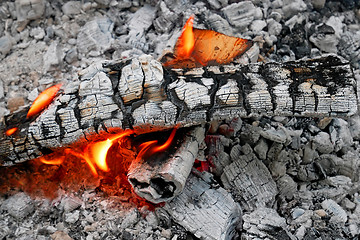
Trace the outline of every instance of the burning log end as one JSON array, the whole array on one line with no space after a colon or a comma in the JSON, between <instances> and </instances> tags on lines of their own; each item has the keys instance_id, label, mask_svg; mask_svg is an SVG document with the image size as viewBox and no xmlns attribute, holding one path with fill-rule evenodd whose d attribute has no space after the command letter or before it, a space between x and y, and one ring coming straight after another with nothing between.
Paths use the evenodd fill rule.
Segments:
<instances>
[{"instance_id":1,"label":"burning log end","mask_svg":"<svg viewBox=\"0 0 360 240\"><path fill-rule=\"evenodd\" d=\"M204 140L205 130L203 127L197 127L189 132L182 144L172 157L167 158L166 160L154 166L142 158L138 161L133 161L129 169L128 175L128 179L134 190L137 195L153 203L157 203L169 201L182 192L186 181L191 171L194 162L197 155L200 144Z\"/></svg>"}]
</instances>

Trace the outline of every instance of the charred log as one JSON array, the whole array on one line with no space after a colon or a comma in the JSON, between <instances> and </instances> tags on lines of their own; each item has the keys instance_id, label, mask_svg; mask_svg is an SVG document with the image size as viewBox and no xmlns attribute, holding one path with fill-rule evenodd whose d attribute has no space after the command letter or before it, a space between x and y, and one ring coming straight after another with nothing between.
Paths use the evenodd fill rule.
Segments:
<instances>
[{"instance_id":1,"label":"charred log","mask_svg":"<svg viewBox=\"0 0 360 240\"><path fill-rule=\"evenodd\" d=\"M133 161L129 168L128 177L129 181L137 195L144 198L153 203L158 203L170 200L180 193L181 193L185 185L186 180L190 173L199 149L199 146L204 139L204 128L200 127L197 127L187 135L182 145L178 149L174 155L157 164L151 164L142 158L138 161Z\"/></svg>"},{"instance_id":2,"label":"charred log","mask_svg":"<svg viewBox=\"0 0 360 240\"><path fill-rule=\"evenodd\" d=\"M245 66L240 65L174 70L164 70L159 62L148 56L144 56L123 62L105 63L97 63L82 71L79 79L63 87L63 91L47 109L34 119L26 119L24 114L15 113L4 118L0 124L0 153L1 165L11 165L15 163L28 160L88 139L103 132L115 133L122 129L133 128L136 133L151 132L154 126L158 129L168 129L174 127L195 126L216 119L231 119L235 117L247 117L260 114L293 116L334 116L347 117L357 112L356 82L349 63L334 55L312 60L280 63L253 64ZM10 136L5 135L6 130L17 126L18 132Z\"/></svg>"}]
</instances>

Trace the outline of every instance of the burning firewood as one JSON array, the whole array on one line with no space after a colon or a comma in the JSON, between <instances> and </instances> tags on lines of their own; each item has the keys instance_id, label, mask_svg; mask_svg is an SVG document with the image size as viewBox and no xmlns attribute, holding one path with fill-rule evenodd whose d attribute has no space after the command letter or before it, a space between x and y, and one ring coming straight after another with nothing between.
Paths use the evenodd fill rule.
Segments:
<instances>
[{"instance_id":1,"label":"burning firewood","mask_svg":"<svg viewBox=\"0 0 360 240\"><path fill-rule=\"evenodd\" d=\"M171 129L175 127L196 126L214 119L231 119L235 117L247 117L260 114L293 116L336 116L345 117L353 115L357 110L356 83L349 64L337 56L330 56L313 60L282 63L252 64L247 66L233 65L192 69L164 70L160 63L148 56L119 62L93 65L81 72L79 80L63 87L63 91L37 119L26 120L27 109L7 116L1 121L1 132L0 155L4 166L38 157L61 148L86 141L103 133L111 134L130 128L138 134L163 129ZM18 128L17 132L9 136L5 133L13 128ZM114 71L118 74L107 74Z\"/></svg>"},{"instance_id":2,"label":"burning firewood","mask_svg":"<svg viewBox=\"0 0 360 240\"><path fill-rule=\"evenodd\" d=\"M65 160L61 155L70 154L86 160L95 176L98 170L109 171L102 163L107 163L107 150L116 142L119 146L122 139L115 137L127 131L131 131L128 135L140 135L146 133L201 125L212 120L231 119L238 117L248 117L260 114L294 116L334 116L347 117L357 112L356 84L349 64L339 57L332 55L314 60L279 63L253 64L245 66L236 65L216 66L190 69L164 70L161 64L149 56L145 55L138 58L117 62L97 63L82 71L78 80L62 87L62 91L46 109L37 117L27 118L28 108L5 117L0 124L0 151L1 165L6 166L43 156L51 153L58 157L52 163L58 164ZM139 195L148 196L151 201L158 202L172 198L181 190L194 161L198 145L203 139L197 136L194 140L185 141L174 157L151 169L147 169L146 159L140 159L132 164L129 174L130 181ZM97 158L92 150L94 145L101 145L103 154ZM173 175L164 172L169 166L179 168L179 172L175 171ZM179 167L177 156L182 157L184 166ZM139 176L146 173L150 179L145 180ZM185 155L191 153L192 157L188 159ZM193 145L188 151L181 150ZM166 189L156 189L160 185ZM163 194L169 189L169 194Z\"/></svg>"}]
</instances>

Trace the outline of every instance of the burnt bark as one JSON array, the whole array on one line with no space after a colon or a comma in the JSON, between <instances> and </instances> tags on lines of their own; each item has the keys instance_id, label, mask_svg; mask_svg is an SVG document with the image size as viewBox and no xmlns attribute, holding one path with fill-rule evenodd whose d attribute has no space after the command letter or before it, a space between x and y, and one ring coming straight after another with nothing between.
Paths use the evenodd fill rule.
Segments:
<instances>
[{"instance_id":1,"label":"burnt bark","mask_svg":"<svg viewBox=\"0 0 360 240\"><path fill-rule=\"evenodd\" d=\"M135 59L119 62L97 63L79 73L79 79L63 87L63 91L48 108L37 117L32 119L26 119L26 110L5 117L0 124L0 165L9 165L28 160L88 139L103 132L114 132L132 127L138 133L149 132L155 129L167 129L175 127L195 126L213 120L247 117L259 114L293 116L310 116L314 117L329 116L346 117L357 113L357 104L356 83L349 63L335 55L306 61L241 65L216 66L192 69L164 70L159 62L146 55ZM4 132L13 126L19 129L15 135L7 136Z\"/></svg>"}]
</instances>

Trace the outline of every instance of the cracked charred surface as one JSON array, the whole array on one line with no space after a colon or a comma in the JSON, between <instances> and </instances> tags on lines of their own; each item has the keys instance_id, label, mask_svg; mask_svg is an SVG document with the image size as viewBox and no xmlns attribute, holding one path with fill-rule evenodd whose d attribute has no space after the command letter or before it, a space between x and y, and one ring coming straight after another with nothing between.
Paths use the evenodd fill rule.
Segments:
<instances>
[{"instance_id":1,"label":"cracked charred surface","mask_svg":"<svg viewBox=\"0 0 360 240\"><path fill-rule=\"evenodd\" d=\"M35 158L53 151L97 137L102 133L112 133L131 128L137 133L141 133L176 127L195 126L211 120L230 119L262 114L292 116L311 116L315 117L330 116L347 117L357 112L357 104L356 83L349 63L334 55L312 60L281 63L249 64L245 66L237 65L215 66L202 68L173 70L164 70L161 64L149 56L145 55L138 58L117 62L97 63L80 72L79 78L64 87L62 92L49 107L36 118L30 121L25 119L27 108L4 118L0 124L0 164L5 166ZM13 127L19 127L19 132L11 136L6 136L5 131Z\"/></svg>"}]
</instances>

